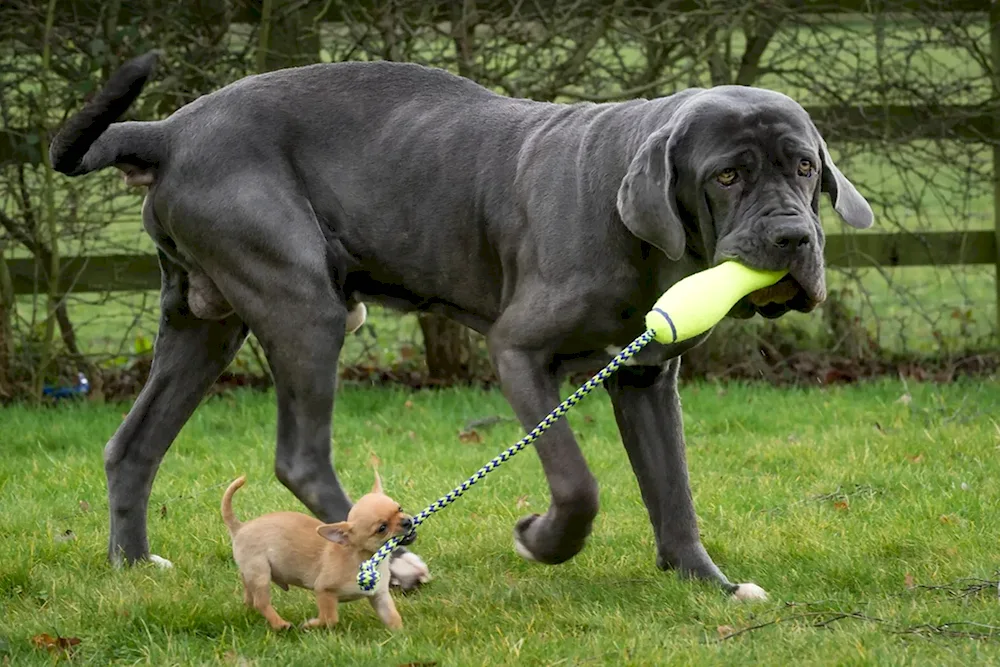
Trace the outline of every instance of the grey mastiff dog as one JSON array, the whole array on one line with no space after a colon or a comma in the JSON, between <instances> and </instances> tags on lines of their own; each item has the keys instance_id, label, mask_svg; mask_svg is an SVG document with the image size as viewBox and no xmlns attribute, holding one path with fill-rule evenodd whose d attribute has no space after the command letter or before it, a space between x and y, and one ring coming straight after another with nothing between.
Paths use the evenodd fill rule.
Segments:
<instances>
[{"instance_id":1,"label":"grey mastiff dog","mask_svg":"<svg viewBox=\"0 0 1000 667\"><path fill-rule=\"evenodd\" d=\"M110 558L116 562L148 559L147 504L155 473L173 439L251 331L259 338L274 373L277 402L276 476L312 512L327 523L344 519L352 503L331 466L331 423L338 357L347 332L361 321L365 300L403 309L438 312L484 334L505 395L524 428L534 427L560 400L560 378L568 371L609 361L609 355L644 331L643 316L665 289L683 277L731 258L757 268L790 270L783 282L745 297L729 314L775 318L790 310L809 312L826 297L820 203L824 191L846 224L863 229L874 222L870 206L832 161L824 141L802 107L783 94L749 87L723 86L619 103L565 105L507 98L440 69L390 62L321 64L251 76L204 96L157 122L115 122L142 91L158 57L153 51L128 62L66 123L50 147L54 168L73 177L114 165L129 183L148 186L142 220L158 249L162 278L160 322L149 381L104 451L110 506ZM653 526L657 566L716 582L738 598L764 596L756 585L730 583L701 544L690 490L677 381L680 356L699 339L669 346L653 344L607 383L620 433ZM566 421L560 421L535 444L552 495L547 512L522 518L513 529L516 551L527 559L556 565L582 550L598 510L598 486ZM407 588L427 578L427 567L412 552L394 554L393 579Z\"/></svg>"}]
</instances>

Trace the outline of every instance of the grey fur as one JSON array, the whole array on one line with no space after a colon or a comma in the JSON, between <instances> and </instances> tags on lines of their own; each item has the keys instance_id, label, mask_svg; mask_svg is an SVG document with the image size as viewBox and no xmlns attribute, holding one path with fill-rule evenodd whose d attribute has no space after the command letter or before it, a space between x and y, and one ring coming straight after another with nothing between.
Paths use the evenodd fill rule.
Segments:
<instances>
[{"instance_id":1,"label":"grey fur","mask_svg":"<svg viewBox=\"0 0 1000 667\"><path fill-rule=\"evenodd\" d=\"M819 134L800 105L778 92L734 86L689 90L664 98L609 104L563 105L507 98L438 69L384 62L316 65L248 77L198 99L159 123L111 123L148 76L156 57L147 54L127 65L53 144L53 165L72 175L114 165L149 186L142 220L159 249L163 278L161 323L150 380L105 451L111 511L110 558L131 561L147 557L146 506L155 471L176 434L250 330L260 339L274 373L278 405L276 475L313 512L326 522L344 519L351 503L331 467L331 421L337 364L349 311L360 299L443 314L484 334L505 395L524 427L531 428L559 402L559 378L569 370L607 361L607 347L625 345L643 331L643 316L659 295L678 279L730 257L760 268L789 268L795 296L783 303L738 303L731 315L776 317L791 309L807 311L826 298L818 201L821 189L832 194L837 212L854 227L869 227L873 219L871 207L834 165ZM733 587L702 548L690 494L677 384L680 355L703 338L671 346L653 345L608 384L625 446L654 526L658 565ZM515 536L535 560L563 563L583 547L598 509L598 488L566 422L562 420L535 445L552 492L548 512L520 520ZM725 188L714 177L729 166L739 168L742 179Z\"/></svg>"}]
</instances>

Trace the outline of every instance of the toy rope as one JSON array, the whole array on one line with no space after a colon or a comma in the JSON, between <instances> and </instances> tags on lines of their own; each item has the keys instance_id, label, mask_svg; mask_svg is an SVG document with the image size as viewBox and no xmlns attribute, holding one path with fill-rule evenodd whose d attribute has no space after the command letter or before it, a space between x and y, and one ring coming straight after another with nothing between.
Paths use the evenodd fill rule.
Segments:
<instances>
[{"instance_id":1,"label":"toy rope","mask_svg":"<svg viewBox=\"0 0 1000 667\"><path fill-rule=\"evenodd\" d=\"M641 350L656 337L653 329L648 329L619 353L602 369L547 415L535 428L516 443L486 464L467 480L447 494L436 501L413 518L412 531L434 513L448 506L475 484L538 438L586 396L619 369L618 368ZM406 536L396 536L387 541L375 554L361 564L357 580L361 590L372 591L380 580L378 565L398 547L399 543Z\"/></svg>"}]
</instances>

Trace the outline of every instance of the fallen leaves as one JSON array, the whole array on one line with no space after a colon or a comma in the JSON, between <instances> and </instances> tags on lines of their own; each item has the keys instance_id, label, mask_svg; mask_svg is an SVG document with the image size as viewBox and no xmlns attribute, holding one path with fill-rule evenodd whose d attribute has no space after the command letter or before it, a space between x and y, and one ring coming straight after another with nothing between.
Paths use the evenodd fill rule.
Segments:
<instances>
[{"instance_id":1,"label":"fallen leaves","mask_svg":"<svg viewBox=\"0 0 1000 667\"><path fill-rule=\"evenodd\" d=\"M85 513L90 511L90 507L89 503L85 500L80 500L79 503L79 507L81 511Z\"/></svg>"},{"instance_id":2,"label":"fallen leaves","mask_svg":"<svg viewBox=\"0 0 1000 667\"><path fill-rule=\"evenodd\" d=\"M836 510L841 511L845 511L849 509L849 502L845 499L846 500L841 500L834 502L833 506Z\"/></svg>"},{"instance_id":3,"label":"fallen leaves","mask_svg":"<svg viewBox=\"0 0 1000 667\"><path fill-rule=\"evenodd\" d=\"M35 647L42 650L46 650L52 653L56 652L69 654L75 647L81 643L80 639L76 637L62 637L58 635L54 637L46 633L32 637L32 642Z\"/></svg>"},{"instance_id":4,"label":"fallen leaves","mask_svg":"<svg viewBox=\"0 0 1000 667\"><path fill-rule=\"evenodd\" d=\"M719 625L717 628L717 632L720 639L725 639L727 638L736 632L736 630L734 627L727 625Z\"/></svg>"},{"instance_id":5,"label":"fallen leaves","mask_svg":"<svg viewBox=\"0 0 1000 667\"><path fill-rule=\"evenodd\" d=\"M913 589L915 586L915 579L912 574L906 573L904 577L904 584L905 588L909 589Z\"/></svg>"},{"instance_id":6,"label":"fallen leaves","mask_svg":"<svg viewBox=\"0 0 1000 667\"><path fill-rule=\"evenodd\" d=\"M912 463L916 464L922 462L924 457L923 453L919 453L919 454L907 456L907 459Z\"/></svg>"},{"instance_id":7,"label":"fallen leaves","mask_svg":"<svg viewBox=\"0 0 1000 667\"><path fill-rule=\"evenodd\" d=\"M467 444L476 443L481 443L483 440L481 435L474 429L459 431L458 437L460 441Z\"/></svg>"},{"instance_id":8,"label":"fallen leaves","mask_svg":"<svg viewBox=\"0 0 1000 667\"><path fill-rule=\"evenodd\" d=\"M523 509L527 508L530 504L530 502L527 495L522 495L516 499L515 505L517 509Z\"/></svg>"}]
</instances>

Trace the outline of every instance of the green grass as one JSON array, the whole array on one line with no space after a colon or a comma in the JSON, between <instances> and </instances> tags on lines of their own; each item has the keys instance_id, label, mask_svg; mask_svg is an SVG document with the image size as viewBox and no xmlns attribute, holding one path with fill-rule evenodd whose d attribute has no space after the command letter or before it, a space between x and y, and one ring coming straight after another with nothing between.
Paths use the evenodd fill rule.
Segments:
<instances>
[{"instance_id":1,"label":"green grass","mask_svg":"<svg viewBox=\"0 0 1000 667\"><path fill-rule=\"evenodd\" d=\"M434 662L438 665L555 664L810 664L1000 664L1000 636L987 640L898 634L907 628L961 621L996 625L996 588L964 600L905 584L941 585L963 577L995 578L1000 430L992 417L1000 408L1000 393L994 380L939 386L885 382L851 388L784 390L757 386L698 384L683 389L693 487L705 545L733 580L752 580L770 590L772 601L751 606L729 602L713 587L656 571L651 531L605 395L590 398L569 416L601 487L602 510L586 550L567 564L549 568L522 562L511 550L510 528L518 516L547 507L546 486L534 453L518 457L422 528L416 548L431 566L436 579L413 596L396 596L406 629L392 637L365 602L343 605L340 626L329 632L273 634L258 615L242 607L238 578L217 508L223 485L242 472L250 479L234 503L241 517L300 505L272 476L275 410L271 395L237 394L211 399L196 412L161 467L151 500L150 532L154 551L175 561L171 572L145 566L117 573L105 565L106 507L101 450L128 406L12 407L1 412L4 457L0 463L0 664L51 664L52 658L29 644L37 633L80 638L74 664L385 664ZM355 495L370 485L372 456L377 456L387 489L411 511L422 508L517 438L520 430L508 421L484 432L482 444L461 443L456 434L468 419L510 412L499 394L456 390L424 393L346 387L338 402L335 453L341 479ZM286 618L300 622L314 613L309 593L275 591L275 605ZM857 612L884 622L846 618L818 628L819 611ZM778 619L782 621L721 642L719 627L740 629ZM71 529L76 539L55 539Z\"/></svg>"}]
</instances>

